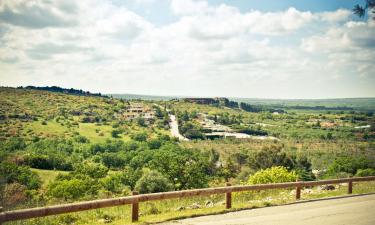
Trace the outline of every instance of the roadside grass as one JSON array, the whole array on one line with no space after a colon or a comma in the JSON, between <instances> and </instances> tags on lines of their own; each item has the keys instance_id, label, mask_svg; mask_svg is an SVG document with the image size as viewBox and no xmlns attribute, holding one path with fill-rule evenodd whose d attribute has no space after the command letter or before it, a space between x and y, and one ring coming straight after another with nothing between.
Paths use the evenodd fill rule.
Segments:
<instances>
[{"instance_id":1,"label":"roadside grass","mask_svg":"<svg viewBox=\"0 0 375 225\"><path fill-rule=\"evenodd\" d=\"M140 215L139 222L135 223L131 223L131 209L130 205L93 210L82 212L72 213L56 216L13 222L8 224L33 224L37 225L78 224L91 224L95 225L104 224L112 224L116 225L125 224L145 224L156 223L192 217L207 215L219 214L234 211L287 204L291 204L295 202L295 189L282 189L278 190L255 191L236 193L232 194L232 209L225 209L224 198L224 194L219 195L203 196L159 201L145 202L140 203ZM346 183L339 185L335 185L335 190L322 190L318 187L310 188L306 188L302 190L300 201L317 199L338 196L348 196ZM375 182L353 183L353 194L375 193Z\"/></svg>"}]
</instances>

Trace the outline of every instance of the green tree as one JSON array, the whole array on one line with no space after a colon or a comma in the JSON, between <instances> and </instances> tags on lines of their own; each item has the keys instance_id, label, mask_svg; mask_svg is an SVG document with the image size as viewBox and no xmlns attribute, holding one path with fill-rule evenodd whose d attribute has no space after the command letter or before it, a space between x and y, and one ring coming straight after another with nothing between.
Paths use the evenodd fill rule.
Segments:
<instances>
[{"instance_id":1,"label":"green tree","mask_svg":"<svg viewBox=\"0 0 375 225\"><path fill-rule=\"evenodd\" d=\"M137 182L135 186L135 190L139 191L141 193L147 193L164 192L173 190L173 186L171 182L159 172L146 169L145 169L142 176Z\"/></svg>"},{"instance_id":2,"label":"green tree","mask_svg":"<svg viewBox=\"0 0 375 225\"><path fill-rule=\"evenodd\" d=\"M74 174L79 174L86 175L92 178L102 178L106 176L108 172L108 168L103 165L99 163L85 162L87 163L80 163L76 165L75 166Z\"/></svg>"},{"instance_id":3,"label":"green tree","mask_svg":"<svg viewBox=\"0 0 375 225\"><path fill-rule=\"evenodd\" d=\"M29 167L21 166L12 163L2 162L4 163L0 163L0 174L1 176L5 181L7 184L16 182L26 186L29 189L37 189L41 186L41 182L39 177L35 172L31 171Z\"/></svg>"}]
</instances>

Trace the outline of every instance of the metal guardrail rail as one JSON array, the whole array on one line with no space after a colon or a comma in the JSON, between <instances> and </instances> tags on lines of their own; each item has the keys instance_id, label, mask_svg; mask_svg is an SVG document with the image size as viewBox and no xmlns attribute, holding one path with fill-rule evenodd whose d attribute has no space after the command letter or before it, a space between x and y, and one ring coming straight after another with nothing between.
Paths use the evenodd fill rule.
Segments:
<instances>
[{"instance_id":1,"label":"metal guardrail rail","mask_svg":"<svg viewBox=\"0 0 375 225\"><path fill-rule=\"evenodd\" d=\"M138 221L139 215L139 202L189 197L194 196L200 196L216 194L225 194L226 198L226 207L227 209L231 208L232 202L231 192L236 192L273 189L294 188L296 189L296 200L300 199L301 195L301 190L303 187L307 187L331 184L348 183L348 194L352 194L353 182L375 181L375 176L370 176L368 177L361 177L337 179L317 181L306 181L308 182L301 181L285 183L263 184L255 185L231 186L228 182L226 187L221 187L200 189L177 191L146 194L138 194L137 192L133 192L131 196L117 198L97 200L74 203L52 206L26 209L10 211L0 213L0 225L5 222L55 215L101 208L130 204L132 205L132 222Z\"/></svg>"}]
</instances>

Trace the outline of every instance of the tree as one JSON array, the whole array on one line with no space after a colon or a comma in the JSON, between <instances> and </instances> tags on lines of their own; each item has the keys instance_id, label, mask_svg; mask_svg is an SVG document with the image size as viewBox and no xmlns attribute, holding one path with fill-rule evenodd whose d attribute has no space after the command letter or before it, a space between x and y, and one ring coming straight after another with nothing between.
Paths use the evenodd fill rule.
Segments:
<instances>
[{"instance_id":1,"label":"tree","mask_svg":"<svg viewBox=\"0 0 375 225\"><path fill-rule=\"evenodd\" d=\"M87 163L83 163L77 164L74 173L77 174L81 174L86 175L92 178L102 178L106 176L108 172L108 168L103 165L99 163L97 163L85 162Z\"/></svg>"},{"instance_id":2,"label":"tree","mask_svg":"<svg viewBox=\"0 0 375 225\"><path fill-rule=\"evenodd\" d=\"M120 172L116 172L116 173L108 175L107 177L103 178L100 180L102 184L105 189L112 192L113 193L122 193L124 189L125 190L130 188L126 185L124 181L123 183L123 174Z\"/></svg>"},{"instance_id":3,"label":"tree","mask_svg":"<svg viewBox=\"0 0 375 225\"><path fill-rule=\"evenodd\" d=\"M140 132L138 133L132 134L131 137L133 140L141 142L145 142L147 140L148 136L146 132Z\"/></svg>"},{"instance_id":4,"label":"tree","mask_svg":"<svg viewBox=\"0 0 375 225\"><path fill-rule=\"evenodd\" d=\"M48 195L55 198L61 198L65 200L72 199L77 199L82 197L85 196L92 185L92 183L87 179L81 180L83 179L72 178L74 179L66 180L58 180L53 182L48 185L47 191L47 195Z\"/></svg>"},{"instance_id":5,"label":"tree","mask_svg":"<svg viewBox=\"0 0 375 225\"><path fill-rule=\"evenodd\" d=\"M16 164L4 162L0 164L0 177L3 177L6 183L10 184L16 182L22 185L24 185L29 189L37 189L41 186L41 182L39 177L35 172L31 171L29 167L21 166L17 166Z\"/></svg>"},{"instance_id":6,"label":"tree","mask_svg":"<svg viewBox=\"0 0 375 225\"><path fill-rule=\"evenodd\" d=\"M366 11L371 11L374 15L375 13L375 0L366 0L366 4L364 6L358 5L360 4L355 5L353 9L353 13L360 17L364 17L366 13ZM375 21L375 16L373 18Z\"/></svg>"},{"instance_id":7,"label":"tree","mask_svg":"<svg viewBox=\"0 0 375 225\"><path fill-rule=\"evenodd\" d=\"M171 182L159 172L157 171L152 171L148 169L145 169L144 172L143 176L138 180L136 184L135 189L136 190L143 194L143 193L147 193L164 192L173 190L173 186Z\"/></svg>"}]
</instances>

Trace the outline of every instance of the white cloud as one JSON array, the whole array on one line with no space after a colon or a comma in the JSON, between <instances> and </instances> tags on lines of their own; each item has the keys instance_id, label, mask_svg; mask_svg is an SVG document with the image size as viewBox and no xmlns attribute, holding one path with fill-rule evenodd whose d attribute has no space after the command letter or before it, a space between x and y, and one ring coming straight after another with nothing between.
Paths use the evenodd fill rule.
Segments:
<instances>
[{"instance_id":1,"label":"white cloud","mask_svg":"<svg viewBox=\"0 0 375 225\"><path fill-rule=\"evenodd\" d=\"M333 79L351 84L353 79L363 79L371 83L375 69L370 59L374 58L374 25L372 21L358 22L350 21L349 11L342 9L331 12L314 13L307 11L300 11L292 7L284 11L272 12L251 11L243 12L237 8L224 4L213 6L204 1L171 0L170 8L176 19L166 24L156 25L122 5L115 5L110 1L103 0L61 1L7 1L0 6L0 29L4 28L4 33L0 34L0 55L1 81L3 85L59 85L104 92L129 92L149 94L222 95L254 97L325 97L336 97L344 92L338 87L330 87L325 84ZM374 92L363 87L357 94L364 95ZM142 0L136 4L151 4L151 1ZM38 17L38 12L43 12L44 17ZM358 86L352 86L352 90L359 90ZM336 90L335 95L329 94Z\"/></svg>"},{"instance_id":2,"label":"white cloud","mask_svg":"<svg viewBox=\"0 0 375 225\"><path fill-rule=\"evenodd\" d=\"M25 27L32 28L41 28L57 26L71 26L76 25L78 21L74 20L74 15L77 11L74 4L72 4L68 1L64 2L58 1L53 2L45 1L39 1L3 0L0 4L0 23L7 23L12 25Z\"/></svg>"},{"instance_id":3,"label":"white cloud","mask_svg":"<svg viewBox=\"0 0 375 225\"><path fill-rule=\"evenodd\" d=\"M344 9L338 9L338 10L331 12L325 12L317 14L318 19L320 19L324 21L333 22L340 22L345 21L350 17L352 13L350 10Z\"/></svg>"},{"instance_id":4,"label":"white cloud","mask_svg":"<svg viewBox=\"0 0 375 225\"><path fill-rule=\"evenodd\" d=\"M182 15L201 14L206 13L211 10L210 9L207 2L205 1L183 0L172 0L171 2L171 6L172 12L176 14L177 15Z\"/></svg>"}]
</instances>

